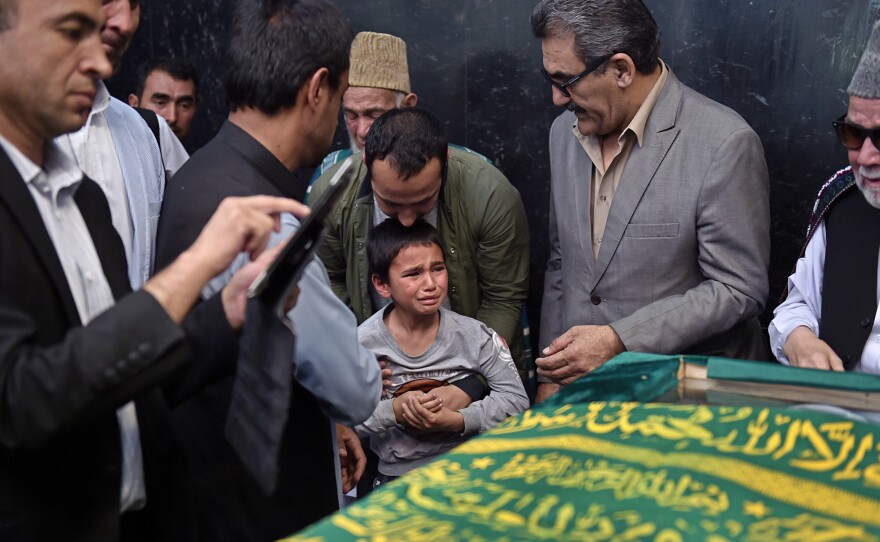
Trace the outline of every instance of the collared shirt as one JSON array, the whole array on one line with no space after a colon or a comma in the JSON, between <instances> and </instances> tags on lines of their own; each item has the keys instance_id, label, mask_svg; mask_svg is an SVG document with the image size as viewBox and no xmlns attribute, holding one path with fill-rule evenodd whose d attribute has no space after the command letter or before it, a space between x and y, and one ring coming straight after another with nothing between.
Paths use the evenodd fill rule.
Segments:
<instances>
[{"instance_id":1,"label":"collared shirt","mask_svg":"<svg viewBox=\"0 0 880 542\"><path fill-rule=\"evenodd\" d=\"M660 61L661 73L659 78L632 120L619 136L617 150L606 168L602 153L602 140L596 135L585 136L578 130L576 122L571 129L581 144L593 163L591 179L591 193L592 197L591 214L593 256L597 259L612 202L633 147L637 143L641 148L646 123L668 78L669 71L664 62Z\"/></svg>"},{"instance_id":2,"label":"collared shirt","mask_svg":"<svg viewBox=\"0 0 880 542\"><path fill-rule=\"evenodd\" d=\"M111 98L105 85L99 81L96 97L86 123L79 131L59 136L56 140L86 174L101 186L110 207L113 224L123 243L133 288L137 289L145 282L152 263L152 244L154 233L144 233L155 227L150 218L158 215L158 208L152 210L149 205L161 205L162 187L166 179L179 169L188 158L185 149L162 118L158 117L158 155L150 146L155 137L148 127L128 105ZM135 122L141 126L119 125L124 115L126 123ZM125 116L118 108L129 110ZM157 182L159 186L158 190L152 185Z\"/></svg>"},{"instance_id":3,"label":"collared shirt","mask_svg":"<svg viewBox=\"0 0 880 542\"><path fill-rule=\"evenodd\" d=\"M4 138L0 135L0 144L26 183L52 241L61 264L83 326L116 302L104 274L101 262L84 220L74 199L83 174L54 141L47 145L43 169L35 164ZM120 511L139 508L144 505L146 497L143 475L142 459L135 405L130 402L117 410L123 453L123 471L120 500Z\"/></svg>"},{"instance_id":4,"label":"collared shirt","mask_svg":"<svg viewBox=\"0 0 880 542\"><path fill-rule=\"evenodd\" d=\"M105 85L101 82L98 86L94 103L85 125L78 131L62 136L57 140L74 160L81 170L101 187L107 199L111 212L112 222L123 243L128 265L131 265L133 228L128 199L121 166L110 128L103 114L110 105L110 95Z\"/></svg>"},{"instance_id":5,"label":"collared shirt","mask_svg":"<svg viewBox=\"0 0 880 542\"><path fill-rule=\"evenodd\" d=\"M774 317L768 329L773 353L782 364L791 364L783 351L783 347L790 333L799 326L808 327L818 338L821 319L822 297L822 286L824 278L824 263L826 248L826 237L824 219L819 225L807 246L804 257L798 260L795 271L788 279L789 294L783 303L778 306L774 312ZM873 327L854 371L875 374L880 374L880 305L873 321ZM880 262L878 262L878 290L875 294L880 300Z\"/></svg>"}]
</instances>

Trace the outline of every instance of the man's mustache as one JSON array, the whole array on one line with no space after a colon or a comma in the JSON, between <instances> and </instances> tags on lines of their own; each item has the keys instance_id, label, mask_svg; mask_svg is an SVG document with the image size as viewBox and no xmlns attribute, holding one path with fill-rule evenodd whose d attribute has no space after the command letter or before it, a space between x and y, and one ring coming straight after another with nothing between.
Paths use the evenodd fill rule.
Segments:
<instances>
[{"instance_id":1,"label":"man's mustache","mask_svg":"<svg viewBox=\"0 0 880 542\"><path fill-rule=\"evenodd\" d=\"M569 102L566 106L566 110L576 113L586 113L586 110L576 105L572 102Z\"/></svg>"}]
</instances>

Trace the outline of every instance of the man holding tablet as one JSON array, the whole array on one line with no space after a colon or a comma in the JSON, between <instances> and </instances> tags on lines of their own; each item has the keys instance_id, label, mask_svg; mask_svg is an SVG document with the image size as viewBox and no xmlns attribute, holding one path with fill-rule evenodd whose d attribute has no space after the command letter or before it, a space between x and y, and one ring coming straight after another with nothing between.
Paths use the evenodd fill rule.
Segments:
<instances>
[{"instance_id":1,"label":"man holding tablet","mask_svg":"<svg viewBox=\"0 0 880 542\"><path fill-rule=\"evenodd\" d=\"M242 0L237 7L227 64L226 90L232 111L216 137L193 156L168 184L159 227L156 266L159 270L185 246L222 198L234 194L288 195L296 184L295 170L317 164L331 145L347 80L352 29L339 12L323 0L281 1L269 8L256 0ZM380 369L373 355L358 344L354 316L332 291L321 261L315 259L306 269L300 282L301 292L296 308L288 314L299 336L290 357L296 382L292 404L301 406L290 412L285 440L311 443L308 458L282 452L277 491L270 498L263 494L223 436L232 378L178 407L174 414L193 464L200 517L199 537L214 540L263 540L283 537L333 511L339 504L330 419L353 426L369 417L380 398ZM289 214L282 220L282 231L272 242L287 238L300 224ZM232 275L240 260L202 293L210 293Z\"/></svg>"}]
</instances>

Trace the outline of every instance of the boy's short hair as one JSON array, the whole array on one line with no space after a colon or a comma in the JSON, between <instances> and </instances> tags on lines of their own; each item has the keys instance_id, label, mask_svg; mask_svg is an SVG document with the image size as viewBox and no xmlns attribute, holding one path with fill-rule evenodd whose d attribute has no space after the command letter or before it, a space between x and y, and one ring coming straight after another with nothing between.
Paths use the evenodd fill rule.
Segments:
<instances>
[{"instance_id":1,"label":"boy's short hair","mask_svg":"<svg viewBox=\"0 0 880 542\"><path fill-rule=\"evenodd\" d=\"M438 232L435 228L420 218L409 227L402 225L397 219L389 218L373 228L370 234L367 247L367 254L371 274L377 274L383 283L387 283L389 279L389 269L393 261L402 250L413 245L429 246L433 244L440 248L445 262L445 249Z\"/></svg>"}]
</instances>

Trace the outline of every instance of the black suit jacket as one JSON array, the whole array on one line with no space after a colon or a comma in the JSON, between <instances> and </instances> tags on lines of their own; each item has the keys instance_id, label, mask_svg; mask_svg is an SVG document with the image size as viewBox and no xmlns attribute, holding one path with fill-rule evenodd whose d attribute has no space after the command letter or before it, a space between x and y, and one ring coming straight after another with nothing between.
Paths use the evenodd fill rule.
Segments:
<instances>
[{"instance_id":1,"label":"black suit jacket","mask_svg":"<svg viewBox=\"0 0 880 542\"><path fill-rule=\"evenodd\" d=\"M119 501L122 451L115 409L135 398L143 452L148 505L141 515L152 530L141 535L150 540L186 540L192 533L186 502L187 491L176 446L170 434L165 402L154 385L188 367L195 348L202 348L201 342L188 339L185 329L174 324L154 298L145 292L130 293L123 247L111 221L109 208L100 187L87 178L79 185L75 199L88 228L117 303L83 328L61 264L29 190L6 154L0 151L0 540L118 540L120 529ZM193 320L195 326L219 322L207 309Z\"/></svg>"},{"instance_id":2,"label":"black suit jacket","mask_svg":"<svg viewBox=\"0 0 880 542\"><path fill-rule=\"evenodd\" d=\"M234 379L228 378L206 388L198 395L172 410L172 418L180 434L194 473L199 521L199 538L203 540L273 540L294 533L338 508L334 455L329 421L312 395L294 380L288 422L283 438L277 490L272 497L263 494L224 437L224 429ZM216 137L195 154L171 179L166 190L157 236L156 269L164 267L195 239L224 197L263 194L288 197L297 180L267 149L238 127L227 121Z\"/></svg>"}]
</instances>

